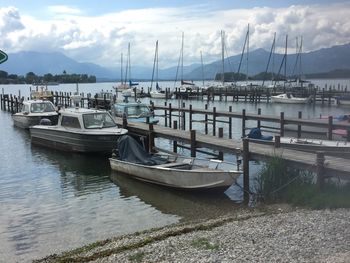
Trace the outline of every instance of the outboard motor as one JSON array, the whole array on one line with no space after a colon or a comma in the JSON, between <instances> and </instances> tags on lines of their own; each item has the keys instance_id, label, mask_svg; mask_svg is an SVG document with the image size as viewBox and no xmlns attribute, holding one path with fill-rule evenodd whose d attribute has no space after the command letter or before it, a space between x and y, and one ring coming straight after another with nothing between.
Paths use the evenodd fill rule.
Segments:
<instances>
[{"instance_id":1,"label":"outboard motor","mask_svg":"<svg viewBox=\"0 0 350 263\"><path fill-rule=\"evenodd\" d=\"M39 124L41 125L45 125L48 126L52 125L51 120L46 118L42 118L44 119L41 119Z\"/></svg>"}]
</instances>

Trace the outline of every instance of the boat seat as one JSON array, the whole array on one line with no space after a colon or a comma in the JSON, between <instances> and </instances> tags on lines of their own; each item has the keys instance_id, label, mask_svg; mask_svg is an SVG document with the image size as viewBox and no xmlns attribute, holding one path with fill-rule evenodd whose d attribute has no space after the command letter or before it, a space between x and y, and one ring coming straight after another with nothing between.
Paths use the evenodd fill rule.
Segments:
<instances>
[{"instance_id":1,"label":"boat seat","mask_svg":"<svg viewBox=\"0 0 350 263\"><path fill-rule=\"evenodd\" d=\"M157 167L168 168L174 168L183 166L187 166L187 164L175 162L176 163L172 162L169 162L171 163L159 164L161 165L156 165Z\"/></svg>"}]
</instances>

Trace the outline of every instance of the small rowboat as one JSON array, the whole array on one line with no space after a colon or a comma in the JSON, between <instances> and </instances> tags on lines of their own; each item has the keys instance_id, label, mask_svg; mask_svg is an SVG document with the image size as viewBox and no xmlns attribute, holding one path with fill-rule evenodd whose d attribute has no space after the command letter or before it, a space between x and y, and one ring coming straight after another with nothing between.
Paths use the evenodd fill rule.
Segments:
<instances>
[{"instance_id":1,"label":"small rowboat","mask_svg":"<svg viewBox=\"0 0 350 263\"><path fill-rule=\"evenodd\" d=\"M129 136L122 136L118 141L118 155L109 158L111 169L119 173L126 174L131 177L139 180L164 186L181 189L194 190L217 190L224 191L233 184L241 173L235 164L226 162L219 160L212 160L172 155L150 155L133 139Z\"/></svg>"}]
</instances>

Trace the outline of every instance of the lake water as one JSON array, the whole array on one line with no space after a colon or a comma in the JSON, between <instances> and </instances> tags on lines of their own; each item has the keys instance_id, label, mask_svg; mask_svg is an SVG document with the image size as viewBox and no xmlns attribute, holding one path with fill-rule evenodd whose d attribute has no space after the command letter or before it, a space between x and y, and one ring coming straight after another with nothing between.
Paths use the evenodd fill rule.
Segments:
<instances>
[{"instance_id":1,"label":"lake water","mask_svg":"<svg viewBox=\"0 0 350 263\"><path fill-rule=\"evenodd\" d=\"M115 175L110 169L107 158L78 154L74 154L56 151L31 145L29 132L13 126L11 115L6 112L0 112L0 262L20 262L27 261L111 237L175 223L200 217L213 217L219 214L238 209L237 203L241 202L242 192L238 186L232 185L223 195L201 195L179 192L139 182ZM263 114L278 115L283 110L286 117L297 116L298 111L303 111L303 117L314 118L323 115L348 113L350 109L333 106L289 105L260 103L260 104L215 101L210 103L209 108L214 106L219 110L227 110L230 105L235 112L245 110L255 114L260 107ZM79 84L79 92L94 93L103 90L111 90L113 83L98 83L96 84ZM18 95L19 90L22 96L29 96L29 85L1 85L2 92ZM75 83L56 86L49 86L50 90L73 92L77 89ZM241 121L233 119L234 137L238 139L241 134ZM204 108L204 102L194 100L186 102L196 108ZM162 140L156 140L161 147L171 149L172 144ZM259 168L259 164L251 164L252 178ZM339 80L333 84L348 85L348 80ZM195 122L194 129L203 130L203 125ZM164 100L154 100L156 105L164 105ZM234 160L233 156L224 156L228 160ZM173 82L163 84L171 88ZM171 99L172 104L176 106L178 102ZM242 185L242 177L237 182ZM145 88L150 83L143 83ZM221 124L225 131L226 124ZM254 126L254 122L247 125ZM319 85L324 85L321 80ZM145 102L150 102L146 97Z\"/></svg>"}]
</instances>

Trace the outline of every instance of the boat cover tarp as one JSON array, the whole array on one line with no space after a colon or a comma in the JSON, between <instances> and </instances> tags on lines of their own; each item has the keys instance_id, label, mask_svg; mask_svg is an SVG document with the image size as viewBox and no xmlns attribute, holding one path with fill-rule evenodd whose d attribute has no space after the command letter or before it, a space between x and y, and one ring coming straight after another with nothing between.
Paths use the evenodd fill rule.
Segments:
<instances>
[{"instance_id":1,"label":"boat cover tarp","mask_svg":"<svg viewBox=\"0 0 350 263\"><path fill-rule=\"evenodd\" d=\"M248 135L248 138L263 140L265 140L269 141L273 139L273 136L270 136L262 135L260 128L256 127L256 128L251 129Z\"/></svg>"},{"instance_id":2,"label":"boat cover tarp","mask_svg":"<svg viewBox=\"0 0 350 263\"><path fill-rule=\"evenodd\" d=\"M162 158L159 156L154 156L148 153L134 138L129 135L122 135L118 140L118 159L124 161L138 164L149 165L155 165L160 164L167 163L167 160Z\"/></svg>"}]
</instances>

